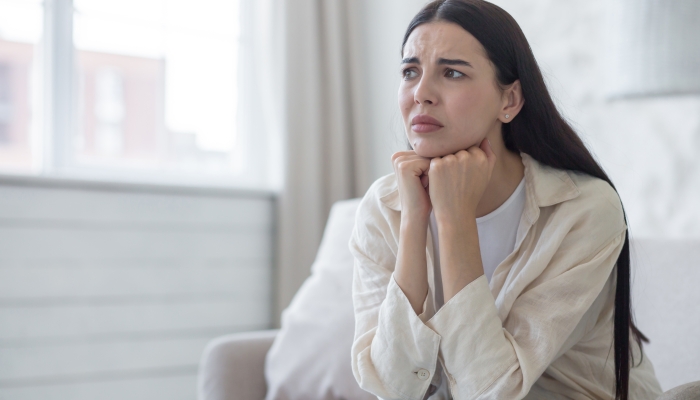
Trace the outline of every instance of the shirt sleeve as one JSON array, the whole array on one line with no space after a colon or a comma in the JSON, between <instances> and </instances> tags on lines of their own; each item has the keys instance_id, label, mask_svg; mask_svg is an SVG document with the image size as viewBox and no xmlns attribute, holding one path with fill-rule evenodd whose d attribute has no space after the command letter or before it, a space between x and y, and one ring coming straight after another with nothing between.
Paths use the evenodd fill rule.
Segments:
<instances>
[{"instance_id":1,"label":"shirt sleeve","mask_svg":"<svg viewBox=\"0 0 700 400\"><path fill-rule=\"evenodd\" d=\"M457 399L521 399L525 397L534 383L554 360L581 338L570 338L575 329L605 286L624 244L625 235L624 231L617 234L594 252L584 257L585 252L570 251L568 255L553 257L546 267L550 270L564 271L540 280L517 297L504 323L500 319L494 299L485 276L481 276L467 285L443 306L425 325L441 336L440 351L443 358L453 397ZM585 333L577 331L577 336Z\"/></svg>"},{"instance_id":2,"label":"shirt sleeve","mask_svg":"<svg viewBox=\"0 0 700 400\"><path fill-rule=\"evenodd\" d=\"M395 251L390 245L394 241L385 237L392 234L390 227L382 217L376 215L379 211L363 200L358 211L355 228L348 244L354 256L353 299L355 318L355 334L351 353L353 374L361 388L383 399L409 399L421 400L429 388L435 374L441 336L424 324L426 317L427 296L420 316L416 314L407 298L394 279Z\"/></svg>"},{"instance_id":3,"label":"shirt sleeve","mask_svg":"<svg viewBox=\"0 0 700 400\"><path fill-rule=\"evenodd\" d=\"M351 350L353 373L361 388L383 399L422 399L428 388L435 373L440 341L440 336L424 324L420 317L415 313L408 300L394 279L392 271L356 258L353 281L353 298L356 322L354 343Z\"/></svg>"}]
</instances>

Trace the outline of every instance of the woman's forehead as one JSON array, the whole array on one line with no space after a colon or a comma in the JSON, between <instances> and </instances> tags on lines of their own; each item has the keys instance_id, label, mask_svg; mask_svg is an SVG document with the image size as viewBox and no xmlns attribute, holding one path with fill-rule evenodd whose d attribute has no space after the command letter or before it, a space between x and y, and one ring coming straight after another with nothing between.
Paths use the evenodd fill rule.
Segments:
<instances>
[{"instance_id":1,"label":"woman's forehead","mask_svg":"<svg viewBox=\"0 0 700 400\"><path fill-rule=\"evenodd\" d=\"M482 45L474 36L457 24L441 21L437 21L420 25L413 30L409 36L403 50L403 58L418 58L421 63L434 61L440 58L469 58L472 63L481 61L486 62L486 56Z\"/></svg>"}]
</instances>

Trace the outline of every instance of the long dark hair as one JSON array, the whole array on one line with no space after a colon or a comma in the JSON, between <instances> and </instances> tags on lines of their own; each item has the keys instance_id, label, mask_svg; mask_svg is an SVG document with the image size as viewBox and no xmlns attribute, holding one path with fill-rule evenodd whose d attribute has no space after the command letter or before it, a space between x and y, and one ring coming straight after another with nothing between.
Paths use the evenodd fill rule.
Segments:
<instances>
[{"instance_id":1,"label":"long dark hair","mask_svg":"<svg viewBox=\"0 0 700 400\"><path fill-rule=\"evenodd\" d=\"M411 32L419 25L433 21L444 21L458 24L476 38L482 45L495 68L499 85L509 85L519 78L525 102L517 116L508 124L502 124L502 134L507 149L516 153L522 151L541 163L556 168L581 172L606 181L616 190L610 179L591 154L577 134L559 113L548 91L541 72L523 32L512 16L498 6L483 0L436 0L425 6L411 21L403 39L402 51ZM631 310L630 287L630 254L628 232L626 232L623 248L617 260L617 277L614 316L614 352L617 399L627 400L630 368L630 347L629 334L631 330L640 349L643 341L649 343L648 338L635 326ZM626 223L627 219L623 207L623 215Z\"/></svg>"}]
</instances>

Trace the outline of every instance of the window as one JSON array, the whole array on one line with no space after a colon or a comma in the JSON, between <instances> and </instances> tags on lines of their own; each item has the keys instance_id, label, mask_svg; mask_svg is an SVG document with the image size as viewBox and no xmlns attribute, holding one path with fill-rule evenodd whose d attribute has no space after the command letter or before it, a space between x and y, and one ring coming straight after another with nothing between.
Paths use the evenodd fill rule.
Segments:
<instances>
[{"instance_id":1,"label":"window","mask_svg":"<svg viewBox=\"0 0 700 400\"><path fill-rule=\"evenodd\" d=\"M39 83L40 72L37 68L37 63L40 58L43 18L43 8L40 1L24 0L0 0L0 171L25 172L36 170L36 160L38 156L35 143L40 130L40 116L41 92L36 90Z\"/></svg>"},{"instance_id":2,"label":"window","mask_svg":"<svg viewBox=\"0 0 700 400\"><path fill-rule=\"evenodd\" d=\"M260 155L260 149L250 149L268 142L248 132L248 137L240 131L238 99L239 91L240 3L234 0L49 0L45 2L28 0L0 0L0 173L20 173L92 179L225 186L246 186L269 187L266 157L245 157L252 153Z\"/></svg>"}]
</instances>

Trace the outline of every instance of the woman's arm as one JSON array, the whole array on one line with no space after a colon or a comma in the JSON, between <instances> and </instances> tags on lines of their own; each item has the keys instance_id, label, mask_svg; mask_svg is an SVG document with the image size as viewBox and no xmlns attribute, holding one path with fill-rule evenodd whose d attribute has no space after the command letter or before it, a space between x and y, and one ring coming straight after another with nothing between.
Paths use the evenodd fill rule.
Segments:
<instances>
[{"instance_id":1,"label":"woman's arm","mask_svg":"<svg viewBox=\"0 0 700 400\"><path fill-rule=\"evenodd\" d=\"M452 155L430 159L419 156L413 151L395 153L391 158L398 182L402 208L399 247L395 271L396 282L405 294L416 314L421 314L428 289L425 248L427 236L428 217L434 203L440 239L441 265L447 266L442 271L444 301L448 300L468 284L483 274L483 270L476 221L476 209L489 182L496 159L488 141L484 138L479 147L475 146Z\"/></svg>"},{"instance_id":2,"label":"woman's arm","mask_svg":"<svg viewBox=\"0 0 700 400\"><path fill-rule=\"evenodd\" d=\"M427 263L425 250L427 238L428 220L432 206L426 188L430 163L430 159L419 156L412 151L396 152L392 157L392 161L399 189L399 193L402 207L399 245L395 267L394 279L408 299L415 313L419 316L423 311L423 305L428 292Z\"/></svg>"},{"instance_id":3,"label":"woman's arm","mask_svg":"<svg viewBox=\"0 0 700 400\"><path fill-rule=\"evenodd\" d=\"M355 228L349 245L355 257L355 273L353 281L353 297L356 325L352 354L353 374L362 388L384 399L422 399L435 373L441 337L424 323L423 313L428 291L426 253L428 218L432 208L428 178L432 161L411 152L398 152L392 157L401 205L399 235L393 234L374 190L370 189L358 208ZM394 258L387 240L391 236L399 236ZM476 247L476 256L481 264L475 225L472 237ZM451 240L452 234L445 233L445 243L457 242L461 237Z\"/></svg>"},{"instance_id":4,"label":"woman's arm","mask_svg":"<svg viewBox=\"0 0 700 400\"><path fill-rule=\"evenodd\" d=\"M398 272L393 267L401 268L402 264L396 261L399 256L398 244L401 233L399 213L383 206L372 186L358 206L355 226L348 246L355 259L353 282L353 302L355 318L355 333L351 354L353 375L361 388L383 399L410 399L421 400L428 389L436 369L440 339L439 335L425 325L424 321L417 315L406 294L399 286L396 279ZM426 242L418 247L425 254ZM404 246L408 247L409 241L405 241ZM409 257L408 252L403 255Z\"/></svg>"},{"instance_id":5,"label":"woman's arm","mask_svg":"<svg viewBox=\"0 0 700 400\"><path fill-rule=\"evenodd\" d=\"M484 139L479 147L475 146L443 157L432 158L429 172L431 205L433 205L438 227L440 263L442 277L444 301L446 303L456 294L473 281L484 274L476 220L476 209L489 182L496 160L488 140Z\"/></svg>"},{"instance_id":6,"label":"woman's arm","mask_svg":"<svg viewBox=\"0 0 700 400\"><path fill-rule=\"evenodd\" d=\"M428 292L427 269L427 264L425 248L427 239L427 228L428 222L416 218L412 219L402 215L398 251L394 275L396 282L406 296L414 312L418 315L423 313L424 302Z\"/></svg>"}]
</instances>

